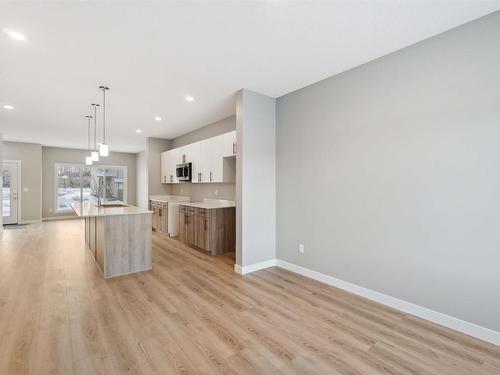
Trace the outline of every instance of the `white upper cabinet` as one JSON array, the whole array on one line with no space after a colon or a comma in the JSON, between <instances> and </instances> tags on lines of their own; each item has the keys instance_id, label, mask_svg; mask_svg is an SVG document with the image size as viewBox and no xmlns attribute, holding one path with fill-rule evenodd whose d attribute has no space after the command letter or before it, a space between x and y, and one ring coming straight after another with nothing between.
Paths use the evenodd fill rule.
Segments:
<instances>
[{"instance_id":1,"label":"white upper cabinet","mask_svg":"<svg viewBox=\"0 0 500 375\"><path fill-rule=\"evenodd\" d=\"M237 152L236 134L236 130L222 135L224 136L223 137L223 156L226 157L235 156Z\"/></svg>"},{"instance_id":2,"label":"white upper cabinet","mask_svg":"<svg viewBox=\"0 0 500 375\"><path fill-rule=\"evenodd\" d=\"M167 177L168 173L167 168L168 163L167 156L167 151L161 153L161 183L167 183Z\"/></svg>"},{"instance_id":3,"label":"white upper cabinet","mask_svg":"<svg viewBox=\"0 0 500 375\"><path fill-rule=\"evenodd\" d=\"M179 154L176 148L172 150L166 151L161 153L161 183L177 183L179 182L176 177L176 166L178 163L178 156Z\"/></svg>"},{"instance_id":4,"label":"white upper cabinet","mask_svg":"<svg viewBox=\"0 0 500 375\"><path fill-rule=\"evenodd\" d=\"M234 131L191 144L162 153L162 183L178 183L176 176L176 165L185 162L192 162L192 183L216 183L233 181L234 177L228 180L227 175L228 169L230 174L234 174L234 167L231 167L231 160L234 165L234 158L224 159L236 155L236 132ZM225 168L227 164L230 168Z\"/></svg>"},{"instance_id":5,"label":"white upper cabinet","mask_svg":"<svg viewBox=\"0 0 500 375\"><path fill-rule=\"evenodd\" d=\"M191 183L199 183L204 182L201 177L205 174L204 166L205 162L202 156L201 143L203 142L198 142L190 145L190 150L191 158L190 162L192 163L192 170Z\"/></svg>"}]
</instances>

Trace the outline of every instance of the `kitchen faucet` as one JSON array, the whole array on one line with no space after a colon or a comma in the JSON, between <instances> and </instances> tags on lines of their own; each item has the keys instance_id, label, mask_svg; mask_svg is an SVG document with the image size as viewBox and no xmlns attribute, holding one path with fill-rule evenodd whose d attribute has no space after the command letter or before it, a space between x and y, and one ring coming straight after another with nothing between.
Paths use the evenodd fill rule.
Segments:
<instances>
[{"instance_id":1,"label":"kitchen faucet","mask_svg":"<svg viewBox=\"0 0 500 375\"><path fill-rule=\"evenodd\" d=\"M92 194L97 195L98 203L98 207L101 207L104 198L102 195L106 192L108 192L111 196L113 193L111 189L108 185L104 184L104 180L98 180L98 184L94 184L94 186L98 186L92 190Z\"/></svg>"}]
</instances>

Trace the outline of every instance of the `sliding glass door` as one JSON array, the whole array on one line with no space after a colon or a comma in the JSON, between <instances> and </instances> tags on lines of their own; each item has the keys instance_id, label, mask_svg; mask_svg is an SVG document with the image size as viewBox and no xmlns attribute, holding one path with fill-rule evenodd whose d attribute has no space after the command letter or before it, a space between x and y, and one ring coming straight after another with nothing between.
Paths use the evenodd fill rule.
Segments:
<instances>
[{"instance_id":1,"label":"sliding glass door","mask_svg":"<svg viewBox=\"0 0 500 375\"><path fill-rule=\"evenodd\" d=\"M71 211L70 203L74 201L93 202L97 202L99 193L105 201L119 201L127 204L126 188L127 184L127 168L123 166L92 166L68 164L55 164L56 184L56 212L67 212Z\"/></svg>"}]
</instances>

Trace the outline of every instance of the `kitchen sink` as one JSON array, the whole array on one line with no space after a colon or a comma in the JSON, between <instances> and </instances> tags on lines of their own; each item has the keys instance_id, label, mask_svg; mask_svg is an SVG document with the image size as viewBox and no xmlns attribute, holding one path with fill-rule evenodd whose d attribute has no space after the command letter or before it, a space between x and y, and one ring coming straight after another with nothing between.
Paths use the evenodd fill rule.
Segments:
<instances>
[{"instance_id":1,"label":"kitchen sink","mask_svg":"<svg viewBox=\"0 0 500 375\"><path fill-rule=\"evenodd\" d=\"M121 203L102 203L100 207L106 207L104 208L115 207L128 207L128 205Z\"/></svg>"}]
</instances>

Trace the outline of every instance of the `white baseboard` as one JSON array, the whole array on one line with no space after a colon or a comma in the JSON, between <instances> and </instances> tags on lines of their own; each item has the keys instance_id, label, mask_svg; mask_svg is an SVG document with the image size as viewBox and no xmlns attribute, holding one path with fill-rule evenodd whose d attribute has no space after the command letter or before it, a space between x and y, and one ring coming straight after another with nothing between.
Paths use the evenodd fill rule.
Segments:
<instances>
[{"instance_id":1,"label":"white baseboard","mask_svg":"<svg viewBox=\"0 0 500 375\"><path fill-rule=\"evenodd\" d=\"M241 266L237 264L234 265L234 268L235 272L243 275L263 269L271 267L276 266L278 260L274 259L270 260L253 264L246 266Z\"/></svg>"},{"instance_id":2,"label":"white baseboard","mask_svg":"<svg viewBox=\"0 0 500 375\"><path fill-rule=\"evenodd\" d=\"M496 345L500 346L500 332L495 331L445 314L386 295L321 273L278 259L276 263L277 266L324 283L353 293L404 312L441 325L454 330Z\"/></svg>"}]
</instances>

